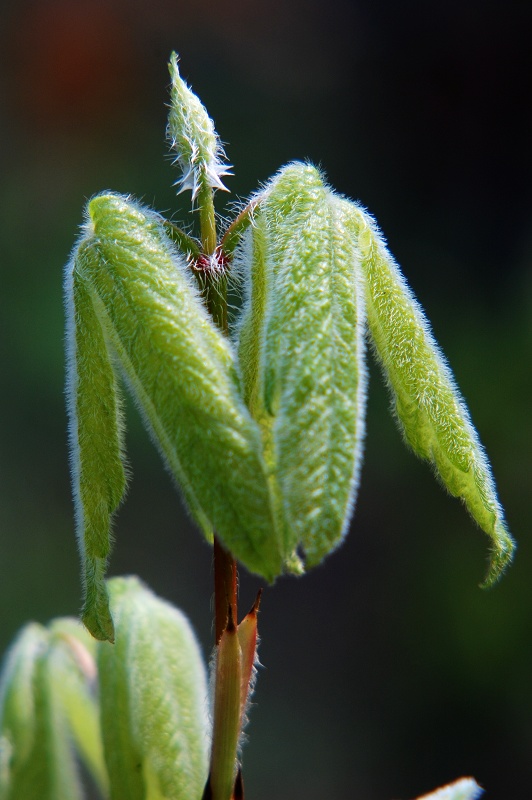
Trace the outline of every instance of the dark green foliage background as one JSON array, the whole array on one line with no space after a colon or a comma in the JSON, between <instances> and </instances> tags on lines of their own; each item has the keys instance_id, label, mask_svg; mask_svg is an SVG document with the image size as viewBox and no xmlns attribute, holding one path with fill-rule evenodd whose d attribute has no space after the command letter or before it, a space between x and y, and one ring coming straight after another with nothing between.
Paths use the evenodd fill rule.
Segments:
<instances>
[{"instance_id":1,"label":"dark green foliage background","mask_svg":"<svg viewBox=\"0 0 532 800\"><path fill-rule=\"evenodd\" d=\"M289 159L308 158L322 166L333 187L361 201L379 220L451 363L491 459L510 527L520 544L515 563L495 590L481 592L487 542L455 501L443 494L426 468L404 449L390 416L380 376L372 369L365 464L355 519L347 542L326 564L302 580L284 579L265 592L261 617L261 671L244 764L249 800L410 798L462 774L473 774L487 787L490 800L530 798L532 731L532 557L530 536L532 345L531 50L532 5L514 2L369 2L365 0L179 1L21 0L1 6L0 145L1 391L0 510L0 643L3 650L24 621L78 613L80 594L68 476L63 384L62 267L74 240L84 200L103 188L133 194L182 220L188 198L175 199L164 141L168 56L173 47L180 52L182 70L211 112L237 175L228 181L233 199L246 196ZM128 451L134 475L127 501L117 519L112 574L136 573L189 614L207 652L210 647L211 552L187 521L169 479L133 410L128 417ZM242 574L242 605L250 605L258 582Z\"/></svg>"}]
</instances>

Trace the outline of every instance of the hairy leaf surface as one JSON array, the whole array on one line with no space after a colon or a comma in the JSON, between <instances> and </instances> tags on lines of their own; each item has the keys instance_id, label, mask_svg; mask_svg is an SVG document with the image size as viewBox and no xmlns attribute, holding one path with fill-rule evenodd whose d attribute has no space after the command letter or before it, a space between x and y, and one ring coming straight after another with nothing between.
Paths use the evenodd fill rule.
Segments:
<instances>
[{"instance_id":1,"label":"hairy leaf surface","mask_svg":"<svg viewBox=\"0 0 532 800\"><path fill-rule=\"evenodd\" d=\"M82 800L82 791L65 716L61 707L61 700L54 674L54 650L48 630L32 622L23 629L8 654L0 688L0 800Z\"/></svg>"},{"instance_id":2,"label":"hairy leaf surface","mask_svg":"<svg viewBox=\"0 0 532 800\"><path fill-rule=\"evenodd\" d=\"M474 519L492 539L492 560L485 584L491 584L498 578L512 556L514 544L505 524L503 512L498 500L490 466L471 421L468 410L456 386L451 372L435 341L425 316L390 254L373 220L355 204L343 201L346 214L350 215L353 234L357 241L361 266L365 281L368 321L375 348L393 395L397 417L408 443L420 457L432 463L438 475L451 494L462 498Z\"/></svg>"},{"instance_id":3,"label":"hairy leaf surface","mask_svg":"<svg viewBox=\"0 0 532 800\"><path fill-rule=\"evenodd\" d=\"M165 236L159 217L118 195L100 195L89 203L90 218L67 274L71 314L71 405L74 484L78 495L78 528L86 579L85 622L97 638L113 638L103 580L109 544L109 518L120 499L124 484L120 447L120 424L113 371L108 352L109 344L116 353L146 424L183 492L189 509L209 540L214 527L227 548L250 569L271 580L280 571L281 557L261 446L260 431L241 398L239 381L230 344L215 327L203 306L193 278L184 259Z\"/></svg>"},{"instance_id":4,"label":"hairy leaf surface","mask_svg":"<svg viewBox=\"0 0 532 800\"><path fill-rule=\"evenodd\" d=\"M102 326L96 314L92 298L86 284L77 272L68 270L66 280L66 294L69 377L67 387L69 411L72 479L75 503L77 536L82 563L84 595L83 620L95 637L113 640L113 624L108 612L108 602L104 580L107 559L110 549L110 532L111 516L118 506L125 491L126 480L122 457L121 417L115 376Z\"/></svg>"},{"instance_id":5,"label":"hairy leaf surface","mask_svg":"<svg viewBox=\"0 0 532 800\"><path fill-rule=\"evenodd\" d=\"M116 644L100 643L98 649L103 735L106 761L111 785L111 800L160 800L188 800L201 797L208 770L208 722L206 712L207 685L204 665L195 637L186 618L175 608L155 596L135 578L117 578L109 581L112 610L116 625Z\"/></svg>"},{"instance_id":6,"label":"hairy leaf surface","mask_svg":"<svg viewBox=\"0 0 532 800\"><path fill-rule=\"evenodd\" d=\"M251 231L252 249L248 256L251 266L251 285L239 335L239 353L247 401L262 429L266 456L285 519L285 557L301 543L309 565L316 564L341 541L349 521L357 485L363 439L366 375L363 363L364 341L363 295L355 266L356 249L346 227L344 208L324 184L316 168L298 163L285 167L266 188L260 199Z\"/></svg>"}]
</instances>

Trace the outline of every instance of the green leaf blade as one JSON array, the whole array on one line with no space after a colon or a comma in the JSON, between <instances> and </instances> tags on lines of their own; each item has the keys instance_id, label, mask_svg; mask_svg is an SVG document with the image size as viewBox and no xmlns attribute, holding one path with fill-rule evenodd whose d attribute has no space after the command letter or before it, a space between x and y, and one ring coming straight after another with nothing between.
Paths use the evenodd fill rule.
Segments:
<instances>
[{"instance_id":1,"label":"green leaf blade","mask_svg":"<svg viewBox=\"0 0 532 800\"><path fill-rule=\"evenodd\" d=\"M352 231L358 242L361 268L365 279L368 322L377 355L393 395L397 418L406 440L417 455L431 463L442 482L451 494L462 499L474 519L492 540L492 558L485 585L494 583L512 558L514 542L506 527L502 508L498 500L490 466L471 420L465 403L460 395L449 367L435 341L426 317L389 252L373 220L355 204L344 201L346 208L350 207Z\"/></svg>"},{"instance_id":2,"label":"green leaf blade","mask_svg":"<svg viewBox=\"0 0 532 800\"><path fill-rule=\"evenodd\" d=\"M110 360L107 342L87 286L77 271L80 249L78 248L66 269L65 294L67 318L68 376L67 386L72 480L76 514L76 529L82 565L84 596L82 616L87 627L96 638L113 640L113 630L103 578L111 545L110 528L112 515L120 503L126 489L126 476L123 462L122 423L121 410L114 370Z\"/></svg>"},{"instance_id":3,"label":"green leaf blade","mask_svg":"<svg viewBox=\"0 0 532 800\"><path fill-rule=\"evenodd\" d=\"M281 559L260 441L260 432L242 401L234 357L228 340L215 328L202 304L196 284L186 262L166 236L159 216L120 196L109 194L96 197L89 204L90 221L75 260L75 273L87 285L102 331L117 355L148 428L184 495L189 509L209 540L214 527L223 542L248 568L271 580L280 572ZM93 570L96 576L102 571L96 563Z\"/></svg>"},{"instance_id":4,"label":"green leaf blade","mask_svg":"<svg viewBox=\"0 0 532 800\"><path fill-rule=\"evenodd\" d=\"M66 719L58 696L53 670L54 647L48 631L37 624L29 624L21 631L8 654L0 686L0 800L82 800L82 789L72 748Z\"/></svg>"},{"instance_id":5,"label":"green leaf blade","mask_svg":"<svg viewBox=\"0 0 532 800\"><path fill-rule=\"evenodd\" d=\"M156 597L135 578L117 578L109 582L112 610L116 625L116 644L100 643L98 659L101 691L102 725L106 759L111 785L111 800L121 800L125 797L141 800L187 800L201 795L208 773L208 723L206 713L207 684L205 670L196 640L186 619L178 610Z\"/></svg>"},{"instance_id":6,"label":"green leaf blade","mask_svg":"<svg viewBox=\"0 0 532 800\"><path fill-rule=\"evenodd\" d=\"M366 376L363 362L364 346L364 313L363 296L355 268L355 249L346 231L343 209L312 166L294 163L284 168L266 189L259 203L253 228L255 248L252 258L256 296L252 292L240 331L240 355L249 405L261 425L286 522L285 557L301 543L309 566L319 563L343 539L351 513L357 486L363 441Z\"/></svg>"}]
</instances>

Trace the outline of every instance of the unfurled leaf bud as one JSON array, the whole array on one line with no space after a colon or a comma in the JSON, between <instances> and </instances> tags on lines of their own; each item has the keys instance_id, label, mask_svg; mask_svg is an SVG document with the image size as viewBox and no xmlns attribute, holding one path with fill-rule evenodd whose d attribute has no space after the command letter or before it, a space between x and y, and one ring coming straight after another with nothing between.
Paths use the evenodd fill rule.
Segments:
<instances>
[{"instance_id":1,"label":"unfurled leaf bud","mask_svg":"<svg viewBox=\"0 0 532 800\"><path fill-rule=\"evenodd\" d=\"M106 761L110 780L110 800L189 800L200 797L207 777L208 732L206 675L200 652L189 623L179 611L155 596L135 578L115 578L108 583L116 632L116 644L100 643L98 649L102 726Z\"/></svg>"},{"instance_id":2,"label":"unfurled leaf bud","mask_svg":"<svg viewBox=\"0 0 532 800\"><path fill-rule=\"evenodd\" d=\"M175 163L179 166L182 174L178 182L181 192L191 189L193 201L203 187L227 190L220 178L231 174L229 166L222 163L225 157L221 144L215 131L213 122L199 99L184 82L179 73L177 55L173 52L169 66L172 83L170 111L168 123L168 134L172 148L176 153Z\"/></svg>"},{"instance_id":3,"label":"unfurled leaf bud","mask_svg":"<svg viewBox=\"0 0 532 800\"><path fill-rule=\"evenodd\" d=\"M246 401L262 429L266 460L271 471L273 490L285 521L284 555L288 560L299 545L305 552L307 565L315 565L340 542L348 526L357 487L363 440L366 379L364 364L364 317L363 288L356 267L356 247L349 233L342 205L324 184L316 168L296 162L282 169L259 197L244 255L249 273L248 297L238 335L239 355Z\"/></svg>"},{"instance_id":4,"label":"unfurled leaf bud","mask_svg":"<svg viewBox=\"0 0 532 800\"><path fill-rule=\"evenodd\" d=\"M70 378L69 382L73 479L77 501L78 535L85 571L86 595L83 621L97 638L113 640L103 577L109 545L109 520L123 493L124 475L121 459L120 421L115 384L108 348L115 350L148 427L183 492L191 513L209 539L214 528L225 546L250 569L271 580L280 571L281 557L263 458L259 429L240 396L239 380L229 342L211 322L185 260L166 237L158 216L120 196L109 194L96 197L89 204L90 221L67 269L67 312L70 317Z\"/></svg>"},{"instance_id":5,"label":"unfurled leaf bud","mask_svg":"<svg viewBox=\"0 0 532 800\"><path fill-rule=\"evenodd\" d=\"M450 784L422 797L417 800L477 800L483 792L474 779L470 778L463 778L451 784Z\"/></svg>"},{"instance_id":6,"label":"unfurled leaf bud","mask_svg":"<svg viewBox=\"0 0 532 800\"><path fill-rule=\"evenodd\" d=\"M505 524L503 512L498 500L491 470L466 406L458 391L451 372L433 337L426 317L389 252L373 220L359 207L347 201L340 201L350 222L353 238L357 243L361 268L364 276L368 322L375 348L393 395L397 418L407 441L416 453L433 464L436 472L451 494L462 498L474 519L492 539L492 560L486 580L487 585L495 582L512 557L514 544Z\"/></svg>"},{"instance_id":7,"label":"unfurled leaf bud","mask_svg":"<svg viewBox=\"0 0 532 800\"><path fill-rule=\"evenodd\" d=\"M56 654L53 638L46 629L36 624L29 624L23 629L7 655L0 686L0 800L81 800L81 787L71 745L68 727L61 701L61 690L55 674Z\"/></svg>"},{"instance_id":8,"label":"unfurled leaf bud","mask_svg":"<svg viewBox=\"0 0 532 800\"><path fill-rule=\"evenodd\" d=\"M100 790L103 797L108 795L108 779L104 759L100 723L96 658L96 642L76 618L59 618L50 623L49 628L51 636L52 648L50 656L50 673L55 689L55 695L68 724L69 730L76 749L87 770Z\"/></svg>"}]
</instances>

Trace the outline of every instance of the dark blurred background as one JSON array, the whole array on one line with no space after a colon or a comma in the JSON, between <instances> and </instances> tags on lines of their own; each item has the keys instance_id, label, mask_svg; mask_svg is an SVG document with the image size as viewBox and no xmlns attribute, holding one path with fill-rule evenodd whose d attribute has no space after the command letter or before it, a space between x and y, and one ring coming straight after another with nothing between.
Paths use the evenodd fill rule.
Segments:
<instances>
[{"instance_id":1,"label":"dark blurred background","mask_svg":"<svg viewBox=\"0 0 532 800\"><path fill-rule=\"evenodd\" d=\"M491 460L509 524L520 544L515 562L497 588L481 591L489 544L457 502L443 493L427 467L406 451L389 412L383 381L372 366L365 461L355 519L345 545L304 579L281 579L263 595L261 669L244 760L248 799L407 800L459 775L472 774L488 789L488 800L526 800L532 796L532 546L529 509L531 495L532 193L531 172L532 6L529 2L336 0L203 0L93 0L20 0L0 6L0 266L1 270L0 643L2 651L24 621L78 613L80 592L68 473L64 397L62 270L80 224L84 201L102 188L127 193L185 220L189 195L176 199L164 136L168 95L167 61L172 48L181 54L181 71L210 110L236 172L227 182L235 199L245 197L288 160L308 158L322 167L334 187L371 209L425 309L455 372ZM180 501L133 409L126 438L133 475L128 498L118 516L111 574L136 573L189 614L207 656L211 645L211 551L186 520ZM250 605L259 581L241 574L241 604ZM218 195L219 211L228 198Z\"/></svg>"}]
</instances>

